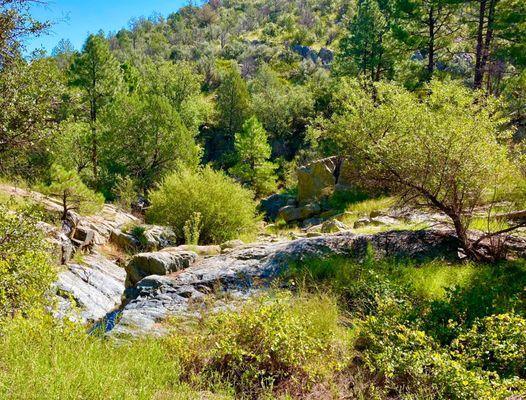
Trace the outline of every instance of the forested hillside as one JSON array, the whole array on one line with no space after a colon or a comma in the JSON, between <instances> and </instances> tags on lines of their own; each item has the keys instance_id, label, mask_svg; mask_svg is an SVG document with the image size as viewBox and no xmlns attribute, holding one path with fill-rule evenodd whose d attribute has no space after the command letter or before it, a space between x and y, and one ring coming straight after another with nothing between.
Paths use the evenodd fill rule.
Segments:
<instances>
[{"instance_id":1,"label":"forested hillside","mask_svg":"<svg viewBox=\"0 0 526 400\"><path fill-rule=\"evenodd\" d=\"M322 155L334 155L314 145L311 129L322 118L331 118L339 87L349 78L358 79L366 86L378 81L387 80L417 93L425 93L427 82L453 80L468 88L479 89L488 95L487 100L499 99L499 111L504 113L517 138L521 137L524 124L525 3L517 0L463 2L457 1L413 0L381 1L373 0L360 2L336 1L212 1L200 6L186 6L165 18L158 16L131 21L130 28L111 34L102 33L88 37L82 50L76 51L67 40L61 40L50 57L36 55L30 63L19 59L15 42L5 42L1 83L3 92L1 112L3 157L0 166L3 173L19 175L26 179L45 179L50 164L59 163L80 173L86 181L113 199L119 179L131 179L136 190L143 194L178 164L191 165L210 162L246 183L253 184L255 179L273 181L276 175L282 186L292 165ZM257 164L269 161L261 171L241 172L237 167L247 146L265 146L265 141L271 145L271 153L261 152ZM255 117L265 131L254 143L236 143L236 135L250 117ZM273 182L258 183L261 195L268 194ZM24 27L14 27L14 34Z\"/></svg>"},{"instance_id":2,"label":"forested hillside","mask_svg":"<svg viewBox=\"0 0 526 400\"><path fill-rule=\"evenodd\" d=\"M518 400L526 397L526 0L209 0L175 9L168 15L139 16L119 31L90 34L81 49L64 37L51 52L26 50L28 39L47 34L57 21L39 21L33 15L41 0L0 0L0 367L0 399L36 399L247 399Z\"/></svg>"}]
</instances>

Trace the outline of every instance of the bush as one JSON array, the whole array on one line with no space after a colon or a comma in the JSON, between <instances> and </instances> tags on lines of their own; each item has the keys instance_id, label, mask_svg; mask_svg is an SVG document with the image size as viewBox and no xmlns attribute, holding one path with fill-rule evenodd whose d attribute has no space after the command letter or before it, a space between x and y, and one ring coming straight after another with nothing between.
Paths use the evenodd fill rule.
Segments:
<instances>
[{"instance_id":1,"label":"bush","mask_svg":"<svg viewBox=\"0 0 526 400\"><path fill-rule=\"evenodd\" d=\"M172 226L181 243L184 239L184 225L196 213L201 213L201 224L200 239L202 243L221 243L239 237L240 235L252 233L255 229L256 219L256 206L252 192L245 189L221 172L217 172L208 167L196 171L184 170L174 173L166 178L157 190L150 192L151 206L146 216L149 222Z\"/></svg>"},{"instance_id":2,"label":"bush","mask_svg":"<svg viewBox=\"0 0 526 400\"><path fill-rule=\"evenodd\" d=\"M500 376L507 377L518 376L526 379L526 319L521 317L507 314L489 316L477 321L470 330L462 334L454 341L453 346L457 358L463 361L470 368L477 368L497 372Z\"/></svg>"},{"instance_id":3,"label":"bush","mask_svg":"<svg viewBox=\"0 0 526 400\"><path fill-rule=\"evenodd\" d=\"M18 314L25 314L45 303L45 295L55 277L55 272L50 259L42 231L35 226L39 219L32 213L28 211L11 212L4 206L0 204L0 319Z\"/></svg>"},{"instance_id":4,"label":"bush","mask_svg":"<svg viewBox=\"0 0 526 400\"><path fill-rule=\"evenodd\" d=\"M214 376L233 385L245 398L258 398L263 390L275 388L285 384L289 389L308 390L309 385L329 376L345 365L346 357L344 353L347 336L338 323L338 310L334 302L327 297L293 298L289 295L279 293L275 296L264 296L250 300L236 312L231 311L208 315L199 327L183 334L176 332L171 339L175 351L181 353L182 367L187 373L208 376Z\"/></svg>"},{"instance_id":5,"label":"bush","mask_svg":"<svg viewBox=\"0 0 526 400\"><path fill-rule=\"evenodd\" d=\"M362 326L360 334L357 340L357 349L361 351L365 365L376 378L390 398L405 398L459 400L483 399L488 400L510 398L513 394L512 388L496 374L492 373L468 369L460 362L453 359L450 354L442 349L429 337L423 332L400 323L395 319L379 317L369 317Z\"/></svg>"}]
</instances>

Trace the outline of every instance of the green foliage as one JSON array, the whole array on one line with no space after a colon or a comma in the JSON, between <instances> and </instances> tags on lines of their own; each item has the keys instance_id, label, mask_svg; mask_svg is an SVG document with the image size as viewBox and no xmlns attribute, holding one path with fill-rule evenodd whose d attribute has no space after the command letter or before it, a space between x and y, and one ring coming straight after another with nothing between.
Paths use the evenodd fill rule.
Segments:
<instances>
[{"instance_id":1,"label":"green foliage","mask_svg":"<svg viewBox=\"0 0 526 400\"><path fill-rule=\"evenodd\" d=\"M389 24L391 10L389 9L390 3L376 0L366 0L358 3L358 9L348 28L349 34L340 41L340 51L338 55L338 69L340 73L350 75L362 75L372 80L377 81L384 76L392 78L394 68L393 39Z\"/></svg>"},{"instance_id":2,"label":"green foliage","mask_svg":"<svg viewBox=\"0 0 526 400\"><path fill-rule=\"evenodd\" d=\"M36 225L38 221L38 216L27 210L19 210L15 212L8 210L6 206L0 204L0 320L6 317L12 317L20 314L24 315L46 303L46 292L55 278L55 270L52 264L48 253L49 249L42 232Z\"/></svg>"},{"instance_id":3,"label":"green foliage","mask_svg":"<svg viewBox=\"0 0 526 400\"><path fill-rule=\"evenodd\" d=\"M494 112L494 105L490 100L485 100L452 82L446 83L433 82L427 86L428 94L417 96L395 85L387 84L375 84L372 96L355 81L348 81L334 101L339 110L325 126L325 136L352 157L364 178L363 184L374 189L386 189L408 200L416 199L434 209L443 212L451 218L462 246L468 255L475 258L479 256L466 235L473 209L487 202L487 193L492 194L494 201L504 193L511 193L520 175L510 159L509 149L505 143L511 133L502 129L503 120Z\"/></svg>"},{"instance_id":4,"label":"green foliage","mask_svg":"<svg viewBox=\"0 0 526 400\"><path fill-rule=\"evenodd\" d=\"M194 212L190 218L185 223L183 230L184 232L185 244L190 245L199 245L199 240L201 228L201 214L198 212Z\"/></svg>"},{"instance_id":5,"label":"green foliage","mask_svg":"<svg viewBox=\"0 0 526 400\"><path fill-rule=\"evenodd\" d=\"M51 167L51 181L49 186L42 187L43 192L59 199L62 206L62 219L65 220L69 211L75 211L84 214L91 214L101 209L104 203L104 199L102 195L94 192L87 187L82 181L76 172L66 170L61 166L56 164Z\"/></svg>"},{"instance_id":6,"label":"green foliage","mask_svg":"<svg viewBox=\"0 0 526 400\"><path fill-rule=\"evenodd\" d=\"M104 107L108 105L123 88L123 74L117 60L111 52L108 41L101 35L92 35L87 38L82 53L76 55L71 66L70 76L72 85L79 88L82 92L82 101L85 106L84 121L89 123L91 132L90 143L90 159L94 180L98 185L99 161L99 135L98 116Z\"/></svg>"},{"instance_id":7,"label":"green foliage","mask_svg":"<svg viewBox=\"0 0 526 400\"><path fill-rule=\"evenodd\" d=\"M405 398L456 400L487 399L503 399L511 395L505 382L500 381L498 377L488 373L469 370L460 362L456 361L446 352L440 349L424 332L399 324L393 319L382 317L369 317L360 329L360 334L356 342L363 355L365 363L370 370L384 383L383 387L384 395L393 395Z\"/></svg>"},{"instance_id":8,"label":"green foliage","mask_svg":"<svg viewBox=\"0 0 526 400\"><path fill-rule=\"evenodd\" d=\"M516 376L526 378L526 318L508 314L501 314L487 317L476 321L470 330L462 334L454 341L453 346L456 356L471 368L478 368L496 372L503 377L511 377Z\"/></svg>"},{"instance_id":9,"label":"green foliage","mask_svg":"<svg viewBox=\"0 0 526 400\"><path fill-rule=\"evenodd\" d=\"M314 101L311 93L305 86L292 85L282 78L268 65L263 65L250 83L250 89L253 97L252 104L253 112L269 133L274 148L278 148L287 159L291 159L302 144L303 136L308 120L313 114Z\"/></svg>"},{"instance_id":10,"label":"green foliage","mask_svg":"<svg viewBox=\"0 0 526 400\"><path fill-rule=\"evenodd\" d=\"M116 400L123 399L145 400L154 398L190 400L201 397L198 393L179 381L180 369L178 362L167 353L167 348L159 341L148 339L130 343L124 342L117 346L112 341L86 335L85 329L67 322L58 322L48 315L38 315L29 319L17 318L3 325L0 334L0 345L4 350L0 355L0 397L7 400L26 399L41 399L45 400L62 399ZM211 394L210 399L226 398Z\"/></svg>"},{"instance_id":11,"label":"green foliage","mask_svg":"<svg viewBox=\"0 0 526 400\"><path fill-rule=\"evenodd\" d=\"M196 171L188 170L181 170L166 177L158 189L151 192L150 197L152 204L147 213L147 219L152 222L172 226L179 240L185 239L183 229L185 224L192 216L196 212L200 213L202 218L200 240L204 243L221 243L238 237L243 234L252 232L255 228L256 206L251 192L241 187L234 181L222 173L213 171L209 166Z\"/></svg>"},{"instance_id":12,"label":"green foliage","mask_svg":"<svg viewBox=\"0 0 526 400\"><path fill-rule=\"evenodd\" d=\"M129 212L132 208L132 204L137 200L137 194L135 190L135 183L131 178L127 177L118 177L116 183L114 193L116 198L116 202L119 207L124 210Z\"/></svg>"},{"instance_id":13,"label":"green foliage","mask_svg":"<svg viewBox=\"0 0 526 400\"><path fill-rule=\"evenodd\" d=\"M56 134L58 116L62 103L62 96L65 91L65 78L60 73L54 60L44 59L27 63L22 60L0 69L0 135L0 173L22 176L28 179L40 178L45 175L45 168L47 168L47 148Z\"/></svg>"},{"instance_id":14,"label":"green foliage","mask_svg":"<svg viewBox=\"0 0 526 400\"><path fill-rule=\"evenodd\" d=\"M423 316L423 329L443 344L450 344L463 330L470 329L476 320L495 314L507 313L511 310L520 315L526 315L526 298L523 290L526 285L525 265L523 261L518 261L499 264L490 268L478 268L465 285L449 288L444 299L432 301Z\"/></svg>"},{"instance_id":15,"label":"green foliage","mask_svg":"<svg viewBox=\"0 0 526 400\"><path fill-rule=\"evenodd\" d=\"M247 184L254 189L257 195L262 196L271 193L277 189L275 171L277 167L274 163L268 161L271 155L271 148L267 141L267 134L263 127L256 117L250 117L243 125L242 131L235 134L235 142L236 156L238 161L236 165L230 170L231 174L239 178L243 183Z\"/></svg>"},{"instance_id":16,"label":"green foliage","mask_svg":"<svg viewBox=\"0 0 526 400\"><path fill-rule=\"evenodd\" d=\"M196 336L176 334L172 339L176 347L181 351L180 341L188 345L181 348L192 350L181 354L183 368L188 371L211 376L218 374L222 380L231 383L244 398L259 398L258 394L286 382L292 387L306 391L313 384L342 367L346 360L342 352L345 348L345 333L338 325L338 311L333 301L326 297L318 297L302 299L294 299L284 293L272 297L264 296L248 301L236 313L228 312L208 315L200 326L191 333Z\"/></svg>"},{"instance_id":17,"label":"green foliage","mask_svg":"<svg viewBox=\"0 0 526 400\"><path fill-rule=\"evenodd\" d=\"M235 133L240 131L244 122L249 115L250 101L250 96L246 83L241 76L237 66L231 64L226 69L223 74L220 85L217 91L217 107L219 122L219 126L232 138Z\"/></svg>"},{"instance_id":18,"label":"green foliage","mask_svg":"<svg viewBox=\"0 0 526 400\"><path fill-rule=\"evenodd\" d=\"M210 113L210 107L201 95L201 88L202 76L196 73L194 64L187 62L180 62L176 63L168 62L160 62L158 63L150 63L145 66L145 71L143 74L143 84L145 87L145 92L160 96L166 97L170 102L180 116L186 128L192 132L196 132L197 130Z\"/></svg>"},{"instance_id":19,"label":"green foliage","mask_svg":"<svg viewBox=\"0 0 526 400\"><path fill-rule=\"evenodd\" d=\"M107 186L112 187L116 174L133 176L139 189L145 193L167 173L180 164L194 166L198 164L200 156L200 150L194 139L196 131L190 131L185 125L176 109L167 97L156 95L134 93L118 96L113 104L108 107L103 117L104 124L109 127L107 134L99 141L103 147L100 155L101 163L107 176Z\"/></svg>"}]
</instances>

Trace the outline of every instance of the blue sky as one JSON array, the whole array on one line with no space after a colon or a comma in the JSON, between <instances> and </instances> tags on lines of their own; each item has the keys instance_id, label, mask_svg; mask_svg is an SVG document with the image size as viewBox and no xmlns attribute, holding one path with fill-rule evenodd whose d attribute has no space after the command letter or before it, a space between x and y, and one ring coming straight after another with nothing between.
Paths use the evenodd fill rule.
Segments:
<instances>
[{"instance_id":1,"label":"blue sky","mask_svg":"<svg viewBox=\"0 0 526 400\"><path fill-rule=\"evenodd\" d=\"M31 14L40 20L53 20L55 24L48 34L26 42L26 49L28 53L37 48L45 48L49 53L62 38L69 39L77 49L81 48L84 41L89 33L95 33L102 29L104 32L115 31L128 26L128 22L133 18L151 16L154 12L166 16L190 2L186 0L152 0L146 1L142 0L49 0L46 6L34 6Z\"/></svg>"}]
</instances>

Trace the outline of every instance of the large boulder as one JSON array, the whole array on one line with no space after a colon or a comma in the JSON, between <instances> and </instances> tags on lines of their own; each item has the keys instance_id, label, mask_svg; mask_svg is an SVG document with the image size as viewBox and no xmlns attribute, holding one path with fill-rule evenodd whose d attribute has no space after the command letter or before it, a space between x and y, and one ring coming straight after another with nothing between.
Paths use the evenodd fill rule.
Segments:
<instances>
[{"instance_id":1,"label":"large boulder","mask_svg":"<svg viewBox=\"0 0 526 400\"><path fill-rule=\"evenodd\" d=\"M176 245L177 240L176 235L172 229L168 227L164 226L151 225L147 225L143 234L145 241L147 251L151 251L165 248Z\"/></svg>"},{"instance_id":2,"label":"large boulder","mask_svg":"<svg viewBox=\"0 0 526 400\"><path fill-rule=\"evenodd\" d=\"M314 203L310 203L300 207L290 206L283 207L280 211L278 215L278 219L282 219L287 223L298 221L302 221L309 218L313 217L321 212L321 208L318 204Z\"/></svg>"},{"instance_id":3,"label":"large boulder","mask_svg":"<svg viewBox=\"0 0 526 400\"><path fill-rule=\"evenodd\" d=\"M71 318L82 323L93 322L102 318L108 313L119 307L124 290L124 285L126 274L125 270L112 261L107 259L100 255L84 255L82 262L68 265L66 270L59 273L57 281L54 285L58 306L55 312L58 318Z\"/></svg>"},{"instance_id":4,"label":"large boulder","mask_svg":"<svg viewBox=\"0 0 526 400\"><path fill-rule=\"evenodd\" d=\"M126 286L129 287L134 285L145 277L152 275L166 275L187 268L195 262L198 255L194 252L173 250L175 251L165 251L145 253L138 254L131 258L125 268L127 273Z\"/></svg>"},{"instance_id":5,"label":"large boulder","mask_svg":"<svg viewBox=\"0 0 526 400\"><path fill-rule=\"evenodd\" d=\"M262 200L259 205L259 210L264 214L266 221L274 221L277 217L281 209L289 204L289 201L294 198L290 195L280 194L274 194Z\"/></svg>"},{"instance_id":6,"label":"large boulder","mask_svg":"<svg viewBox=\"0 0 526 400\"><path fill-rule=\"evenodd\" d=\"M452 231L426 230L424 231L405 231L387 232L374 235L357 235L348 231L337 234L299 239L291 242L263 243L248 245L225 254L207 258L178 273L167 276L150 276L138 282L137 286L127 291L128 297L120 319L111 334L140 335L150 333L161 333L159 322L171 316L194 315L205 297L209 301L246 297L272 286L275 281L279 281L289 265L313 258L323 258L335 256L363 258L368 252L368 248L372 247L377 257L409 257L417 259L441 256L456 258L458 243Z\"/></svg>"},{"instance_id":7,"label":"large boulder","mask_svg":"<svg viewBox=\"0 0 526 400\"><path fill-rule=\"evenodd\" d=\"M336 182L336 175L339 161L337 157L332 157L315 161L302 167L297 170L298 186L298 200L300 204L304 204L310 202L319 200L332 194L334 190Z\"/></svg>"}]
</instances>

